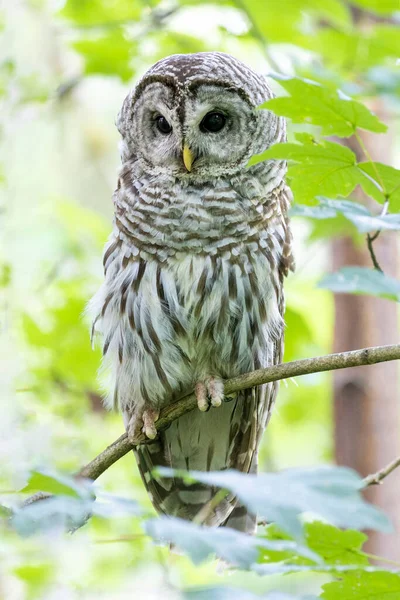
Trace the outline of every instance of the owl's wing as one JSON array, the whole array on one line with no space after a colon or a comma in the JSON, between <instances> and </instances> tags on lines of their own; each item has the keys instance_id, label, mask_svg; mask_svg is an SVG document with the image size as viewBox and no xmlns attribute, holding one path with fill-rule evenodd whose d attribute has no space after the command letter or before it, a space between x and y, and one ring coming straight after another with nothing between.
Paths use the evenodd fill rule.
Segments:
<instances>
[{"instance_id":1,"label":"owl's wing","mask_svg":"<svg viewBox=\"0 0 400 600\"><path fill-rule=\"evenodd\" d=\"M291 191L284 183L275 193L282 218L281 223L281 250L280 259L275 272L276 279L275 284L276 301L278 306L279 312L283 320L285 309L285 301L283 285L284 279L295 267L294 259L292 251L292 237L287 213L292 199ZM250 427L255 429L256 433L255 449L252 454L250 469L246 472L257 473L258 452L262 437L270 419L280 383L276 381L269 384L263 385L249 391L253 393L256 410L251 416ZM248 513L246 508L238 503L223 525L242 531L251 533L256 528L256 517ZM281 363L283 358L284 346L284 330L281 334L266 342L272 346L267 354L272 359L260 366L265 367ZM243 397L244 402L248 402L249 398Z\"/></svg>"}]
</instances>

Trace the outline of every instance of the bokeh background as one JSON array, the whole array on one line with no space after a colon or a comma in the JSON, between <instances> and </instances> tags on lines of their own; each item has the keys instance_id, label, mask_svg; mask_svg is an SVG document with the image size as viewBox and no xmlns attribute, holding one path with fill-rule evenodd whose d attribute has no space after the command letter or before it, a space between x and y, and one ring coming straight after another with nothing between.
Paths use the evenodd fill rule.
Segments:
<instances>
[{"instance_id":1,"label":"bokeh background","mask_svg":"<svg viewBox=\"0 0 400 600\"><path fill-rule=\"evenodd\" d=\"M92 350L83 308L102 280L101 253L112 225L112 193L116 183L119 163L116 117L125 95L150 65L168 54L215 50L229 52L265 74L273 71L322 81L364 98L390 127L390 133L377 140L365 140L380 161L395 165L399 158L399 103L400 75L395 62L400 54L395 2L323 0L233 0L224 2L119 0L4 0L0 5L0 181L2 248L0 257L1 327L0 491L12 500L11 492L24 486L29 469L44 465L73 473L123 432L120 417L104 411L96 373L100 362L100 349ZM194 568L186 557L169 557L141 534L133 519L123 518L104 523L99 519L70 539L0 540L0 598L15 599L131 598L133 592L144 598L175 598L172 584L199 583L225 578L214 563ZM337 460L368 472L394 458L399 438L397 369L385 370L372 366L335 380L329 372L282 383L275 412L263 442L260 461L262 470L277 470L292 466L313 465ZM285 361L368 345L398 342L396 305L387 300L342 296L335 301L331 292L317 287L322 275L343 264L370 264L363 237L343 219L317 220L292 218L297 271L288 278ZM137 500L151 510L132 456L128 454L100 478L102 488ZM391 275L397 275L397 237L387 233L377 252ZM386 493L374 497L398 521L398 481L385 482ZM400 558L398 548L386 538L374 548L391 558ZM309 589L306 578L292 575L283 585L290 591ZM248 585L258 592L274 587L273 579L258 579L248 574ZM276 80L270 83L279 95L283 93ZM300 127L289 124L289 138ZM111 543L124 535L129 537L125 543ZM382 453L371 449L371 445L384 446Z\"/></svg>"}]
</instances>

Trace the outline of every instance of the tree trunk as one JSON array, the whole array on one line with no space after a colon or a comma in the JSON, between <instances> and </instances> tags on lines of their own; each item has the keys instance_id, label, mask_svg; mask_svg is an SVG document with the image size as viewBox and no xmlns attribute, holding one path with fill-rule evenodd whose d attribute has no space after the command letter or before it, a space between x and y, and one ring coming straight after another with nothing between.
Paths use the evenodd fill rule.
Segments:
<instances>
[{"instance_id":1,"label":"tree trunk","mask_svg":"<svg viewBox=\"0 0 400 600\"><path fill-rule=\"evenodd\" d=\"M339 371L334 374L334 407L336 460L338 464L352 467L364 476L377 471L400 454L400 419L397 362L391 362ZM334 352L372 346L399 342L397 303L373 297L337 294L335 298ZM381 485L368 488L366 498L380 507L391 518L395 530L400 531L400 474L398 470ZM366 244L357 247L350 238L339 238L333 242L333 267L335 271L346 265L358 265L373 268L371 257ZM372 245L382 270L388 275L397 276L397 237L389 232L383 232ZM371 531L366 551L394 560L400 560L400 545L397 534L389 535ZM391 133L380 136L362 132L363 140L374 161L389 163L393 141ZM356 200L372 205L360 189L355 192ZM352 137L346 144L359 155L356 141ZM383 107L375 105L373 109L379 115ZM393 132L387 117L382 117ZM374 203L374 209L378 214L380 207Z\"/></svg>"}]
</instances>

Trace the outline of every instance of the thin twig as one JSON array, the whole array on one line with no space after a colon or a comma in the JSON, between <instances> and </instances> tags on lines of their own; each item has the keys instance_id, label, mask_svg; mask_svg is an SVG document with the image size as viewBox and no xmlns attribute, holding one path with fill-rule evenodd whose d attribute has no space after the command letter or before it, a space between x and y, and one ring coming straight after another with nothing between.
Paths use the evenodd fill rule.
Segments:
<instances>
[{"instance_id":1,"label":"thin twig","mask_svg":"<svg viewBox=\"0 0 400 600\"><path fill-rule=\"evenodd\" d=\"M335 370L345 368L373 364L400 359L400 345L396 345L375 347L311 358L276 365L241 375L225 382L225 391L226 395L256 386L271 382L308 374ZM77 476L94 480L131 450L133 446L125 433L121 436L94 459L80 470ZM196 397L192 394L163 409L156 424L157 432L164 430L176 419L197 407ZM136 444L144 444L153 442L142 436Z\"/></svg>"},{"instance_id":2,"label":"thin twig","mask_svg":"<svg viewBox=\"0 0 400 600\"><path fill-rule=\"evenodd\" d=\"M383 273L383 271L377 259L373 246L373 242L377 239L381 232L379 228L373 235L367 234L367 246L375 269ZM380 215L381 218L386 215L388 208L389 203L387 199L383 205Z\"/></svg>"},{"instance_id":3,"label":"thin twig","mask_svg":"<svg viewBox=\"0 0 400 600\"><path fill-rule=\"evenodd\" d=\"M373 237L369 234L368 233L366 238L367 242L367 245L374 268L382 273L383 273L383 271L377 259L373 246L373 240L377 238L377 234ZM375 232L378 233L380 232Z\"/></svg>"},{"instance_id":4,"label":"thin twig","mask_svg":"<svg viewBox=\"0 0 400 600\"><path fill-rule=\"evenodd\" d=\"M381 484L384 479L396 469L400 466L400 456L386 466L374 474L369 475L363 479L364 487L367 487L373 485L377 485Z\"/></svg>"}]
</instances>

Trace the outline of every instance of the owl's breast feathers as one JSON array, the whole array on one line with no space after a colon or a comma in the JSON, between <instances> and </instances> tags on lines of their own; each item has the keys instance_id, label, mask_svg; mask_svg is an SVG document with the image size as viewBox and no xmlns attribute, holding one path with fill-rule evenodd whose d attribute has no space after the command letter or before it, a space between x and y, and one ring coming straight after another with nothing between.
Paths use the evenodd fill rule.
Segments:
<instances>
[{"instance_id":1,"label":"owl's breast feathers","mask_svg":"<svg viewBox=\"0 0 400 600\"><path fill-rule=\"evenodd\" d=\"M92 302L96 323L104 337L104 350L114 374L115 388L110 404L124 409L133 403L152 402L160 406L192 390L196 377L212 373L219 376L228 377L264 364L273 346L283 337L283 304L282 279L292 265L289 229L286 216L289 199L284 182L263 198L258 192L259 188L249 179L238 179L234 182L218 181L215 187L188 188L132 182L127 170L123 170L115 197L115 230L104 253L105 283Z\"/></svg>"},{"instance_id":2,"label":"owl's breast feathers","mask_svg":"<svg viewBox=\"0 0 400 600\"><path fill-rule=\"evenodd\" d=\"M263 186L256 179L243 175L232 180L216 179L213 185L208 184L187 186L160 179L156 184L143 178L140 182L132 179L132 172L126 165L122 171L114 198L116 234L126 244L126 253L131 249L132 257L140 256L143 260L156 260L161 263L190 254L194 255L223 256L234 260L238 256L256 251L262 253L273 268L278 267L283 258L282 269L290 268L290 237L286 215L289 204L288 189L283 180L268 193L264 193Z\"/></svg>"}]
</instances>

